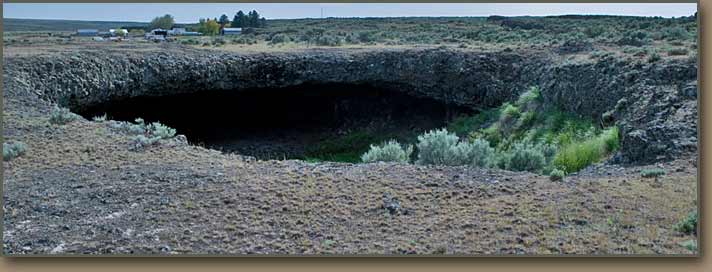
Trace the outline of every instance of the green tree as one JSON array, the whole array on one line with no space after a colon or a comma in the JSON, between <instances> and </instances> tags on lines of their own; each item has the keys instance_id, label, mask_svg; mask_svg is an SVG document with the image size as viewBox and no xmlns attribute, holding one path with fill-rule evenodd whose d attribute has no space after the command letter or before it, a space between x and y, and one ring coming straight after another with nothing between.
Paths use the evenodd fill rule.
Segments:
<instances>
[{"instance_id":1,"label":"green tree","mask_svg":"<svg viewBox=\"0 0 712 272\"><path fill-rule=\"evenodd\" d=\"M169 14L167 14L161 17L157 17L152 20L150 24L150 29L154 29L158 28L165 29L171 29L175 23L174 17Z\"/></svg>"},{"instance_id":2,"label":"green tree","mask_svg":"<svg viewBox=\"0 0 712 272\"><path fill-rule=\"evenodd\" d=\"M238 11L233 19L231 26L232 27L236 27L236 28L240 27L240 28L245 26L246 17L243 11L239 10L241 11Z\"/></svg>"},{"instance_id":3,"label":"green tree","mask_svg":"<svg viewBox=\"0 0 712 272\"><path fill-rule=\"evenodd\" d=\"M260 27L260 17L259 13L256 10L252 10L254 11L249 12L247 17L248 22L247 26L252 27Z\"/></svg>"},{"instance_id":4,"label":"green tree","mask_svg":"<svg viewBox=\"0 0 712 272\"><path fill-rule=\"evenodd\" d=\"M220 26L216 20L210 20L200 19L199 24L199 32L203 33L205 35L213 36L218 34L220 29Z\"/></svg>"},{"instance_id":5,"label":"green tree","mask_svg":"<svg viewBox=\"0 0 712 272\"><path fill-rule=\"evenodd\" d=\"M229 19L227 15L223 14L220 17L218 22L219 22L221 26L225 26L225 25L229 24Z\"/></svg>"}]
</instances>

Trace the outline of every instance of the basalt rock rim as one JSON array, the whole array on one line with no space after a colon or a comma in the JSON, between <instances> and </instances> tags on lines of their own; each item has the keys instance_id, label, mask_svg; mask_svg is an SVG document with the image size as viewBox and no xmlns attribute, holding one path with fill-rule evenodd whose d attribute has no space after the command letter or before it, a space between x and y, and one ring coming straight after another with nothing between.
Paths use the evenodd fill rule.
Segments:
<instances>
[{"instance_id":1,"label":"basalt rock rim","mask_svg":"<svg viewBox=\"0 0 712 272\"><path fill-rule=\"evenodd\" d=\"M36 56L5 59L5 96L30 96L43 101L52 101L75 110L115 99L142 96L163 96L202 90L207 91L286 87L307 84L365 84L401 91L417 97L428 97L448 103L475 108L493 107L512 99L531 85L540 85L544 100L566 111L595 118L605 113L612 113L621 128L622 150L613 162L628 163L643 163L672 159L697 152L697 63L690 60L668 60L649 64L633 63L613 58L600 59L583 62L560 62L543 52L473 52L443 49L408 49L353 52L337 50L322 50L310 52L246 54L184 51L122 53L112 52L80 52L49 56Z\"/></svg>"}]
</instances>

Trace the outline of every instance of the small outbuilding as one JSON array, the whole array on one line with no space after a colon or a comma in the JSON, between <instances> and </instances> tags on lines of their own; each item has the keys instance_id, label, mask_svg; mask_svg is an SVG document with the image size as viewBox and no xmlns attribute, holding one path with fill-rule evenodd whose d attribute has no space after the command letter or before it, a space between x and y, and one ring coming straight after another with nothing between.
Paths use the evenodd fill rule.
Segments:
<instances>
[{"instance_id":1,"label":"small outbuilding","mask_svg":"<svg viewBox=\"0 0 712 272\"><path fill-rule=\"evenodd\" d=\"M171 35L177 36L184 35L186 33L186 29L184 28L174 28L170 30L169 29L168 34Z\"/></svg>"},{"instance_id":2,"label":"small outbuilding","mask_svg":"<svg viewBox=\"0 0 712 272\"><path fill-rule=\"evenodd\" d=\"M222 28L220 32L221 35L237 35L241 34L242 30L242 28Z\"/></svg>"}]
</instances>

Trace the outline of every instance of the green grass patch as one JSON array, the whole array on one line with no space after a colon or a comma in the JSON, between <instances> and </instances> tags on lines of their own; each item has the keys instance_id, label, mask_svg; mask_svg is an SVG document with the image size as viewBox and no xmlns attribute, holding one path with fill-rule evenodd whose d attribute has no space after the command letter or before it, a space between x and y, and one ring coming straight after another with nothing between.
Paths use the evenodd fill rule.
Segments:
<instances>
[{"instance_id":1,"label":"green grass patch","mask_svg":"<svg viewBox=\"0 0 712 272\"><path fill-rule=\"evenodd\" d=\"M536 102L540 102L541 98L541 92L539 88L535 86L533 86L528 90L520 95L516 103L517 106L522 107L526 106L526 105L536 101Z\"/></svg>"},{"instance_id":2,"label":"green grass patch","mask_svg":"<svg viewBox=\"0 0 712 272\"><path fill-rule=\"evenodd\" d=\"M518 107L509 103L505 103L502 108L501 116L500 120L518 118L521 113Z\"/></svg>"},{"instance_id":3,"label":"green grass patch","mask_svg":"<svg viewBox=\"0 0 712 272\"><path fill-rule=\"evenodd\" d=\"M383 142L394 137L394 135L386 134L380 135L364 130L358 130L333 139L326 140L308 149L305 153L304 159L315 161L326 161L343 162L356 163L361 162L361 155L369 150L371 144Z\"/></svg>"},{"instance_id":4,"label":"green grass patch","mask_svg":"<svg viewBox=\"0 0 712 272\"><path fill-rule=\"evenodd\" d=\"M598 162L613 151L617 150L619 139L617 126L604 131L597 136L581 141L575 141L562 147L556 155L553 161L555 167L562 170L567 173L576 172L593 163Z\"/></svg>"},{"instance_id":5,"label":"green grass patch","mask_svg":"<svg viewBox=\"0 0 712 272\"><path fill-rule=\"evenodd\" d=\"M471 132L481 129L485 125L494 121L498 118L501 112L501 108L495 108L491 109L485 110L477 114L469 116L461 116L456 118L449 123L447 128L449 132L453 132L461 137L466 136Z\"/></svg>"}]
</instances>

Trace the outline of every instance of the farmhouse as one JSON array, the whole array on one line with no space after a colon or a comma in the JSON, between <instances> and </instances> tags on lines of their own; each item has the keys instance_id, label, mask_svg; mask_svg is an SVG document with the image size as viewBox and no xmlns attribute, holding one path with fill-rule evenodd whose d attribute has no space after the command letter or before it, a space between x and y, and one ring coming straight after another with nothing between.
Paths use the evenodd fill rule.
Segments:
<instances>
[{"instance_id":1,"label":"farmhouse","mask_svg":"<svg viewBox=\"0 0 712 272\"><path fill-rule=\"evenodd\" d=\"M220 32L221 35L237 35L241 34L242 29L240 28L222 28Z\"/></svg>"},{"instance_id":2,"label":"farmhouse","mask_svg":"<svg viewBox=\"0 0 712 272\"><path fill-rule=\"evenodd\" d=\"M99 30L97 29L78 29L77 31L77 35L80 36L96 36L99 34Z\"/></svg>"}]
</instances>

